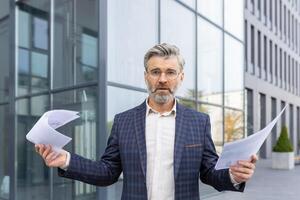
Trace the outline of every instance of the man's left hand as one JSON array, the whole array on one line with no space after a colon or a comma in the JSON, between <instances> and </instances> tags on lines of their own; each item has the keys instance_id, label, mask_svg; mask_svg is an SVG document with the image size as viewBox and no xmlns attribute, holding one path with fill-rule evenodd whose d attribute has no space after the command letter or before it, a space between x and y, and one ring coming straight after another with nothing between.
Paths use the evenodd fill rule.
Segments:
<instances>
[{"instance_id":1,"label":"man's left hand","mask_svg":"<svg viewBox=\"0 0 300 200\"><path fill-rule=\"evenodd\" d=\"M230 166L230 172L237 183L240 183L248 181L253 175L254 173L256 161L258 160L258 157L256 155L252 155L250 160L241 160L235 165Z\"/></svg>"}]
</instances>

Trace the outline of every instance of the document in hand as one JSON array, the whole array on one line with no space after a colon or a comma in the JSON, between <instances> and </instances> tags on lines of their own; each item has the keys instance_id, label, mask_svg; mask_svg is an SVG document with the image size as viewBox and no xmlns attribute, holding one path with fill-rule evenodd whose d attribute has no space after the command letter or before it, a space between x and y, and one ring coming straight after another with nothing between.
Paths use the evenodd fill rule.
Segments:
<instances>
[{"instance_id":1,"label":"document in hand","mask_svg":"<svg viewBox=\"0 0 300 200\"><path fill-rule=\"evenodd\" d=\"M79 118L78 113L78 112L66 110L53 110L45 113L41 116L41 117L29 132L26 136L26 139L35 144L49 144L53 147L54 151L58 151L57 152L61 149L68 143L72 140L71 138L64 135L55 130L56 129L64 125L69 122Z\"/></svg>"},{"instance_id":2,"label":"document in hand","mask_svg":"<svg viewBox=\"0 0 300 200\"><path fill-rule=\"evenodd\" d=\"M233 142L225 143L223 150L219 158L215 167L216 170L229 168L231 164L232 165L236 164L238 160L249 160L251 156L257 153L265 140L266 140L272 129L280 118L280 117L286 108L286 105L283 109L275 119L269 123L266 127L244 139L238 140Z\"/></svg>"}]
</instances>

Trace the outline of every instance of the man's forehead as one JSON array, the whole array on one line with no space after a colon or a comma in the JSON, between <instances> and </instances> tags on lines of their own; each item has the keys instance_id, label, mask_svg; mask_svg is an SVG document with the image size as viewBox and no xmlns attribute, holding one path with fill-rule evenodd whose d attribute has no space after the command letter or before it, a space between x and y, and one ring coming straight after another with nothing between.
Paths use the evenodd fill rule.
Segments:
<instances>
[{"instance_id":1,"label":"man's forehead","mask_svg":"<svg viewBox=\"0 0 300 200\"><path fill-rule=\"evenodd\" d=\"M152 56L147 63L148 69L156 69L154 68L163 69L178 69L180 67L179 64L177 57L173 56L171 57L166 57Z\"/></svg>"}]
</instances>

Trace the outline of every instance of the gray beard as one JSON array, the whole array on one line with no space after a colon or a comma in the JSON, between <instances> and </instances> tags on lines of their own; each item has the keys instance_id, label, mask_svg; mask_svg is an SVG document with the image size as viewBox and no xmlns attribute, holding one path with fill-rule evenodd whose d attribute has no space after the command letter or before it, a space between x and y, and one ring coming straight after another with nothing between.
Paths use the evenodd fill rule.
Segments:
<instances>
[{"instance_id":1,"label":"gray beard","mask_svg":"<svg viewBox=\"0 0 300 200\"><path fill-rule=\"evenodd\" d=\"M175 94L177 90L179 85L178 85L172 90L171 90L169 94L165 95L163 95L155 93L155 89L152 89L146 80L147 89L149 96L151 96L156 103L159 104L164 104L173 99L174 97L175 99Z\"/></svg>"}]
</instances>

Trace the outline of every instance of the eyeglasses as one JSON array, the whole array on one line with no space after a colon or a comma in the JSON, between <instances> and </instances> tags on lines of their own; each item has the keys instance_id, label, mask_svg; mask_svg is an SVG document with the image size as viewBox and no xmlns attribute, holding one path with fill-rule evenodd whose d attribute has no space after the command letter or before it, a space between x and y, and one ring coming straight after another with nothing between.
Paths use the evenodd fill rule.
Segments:
<instances>
[{"instance_id":1,"label":"eyeglasses","mask_svg":"<svg viewBox=\"0 0 300 200\"><path fill-rule=\"evenodd\" d=\"M151 78L155 79L159 79L163 73L165 74L166 79L171 80L173 80L177 78L180 73L180 72L177 71L173 69L168 69L164 72L161 71L160 69L154 69L146 72L150 75Z\"/></svg>"}]
</instances>

